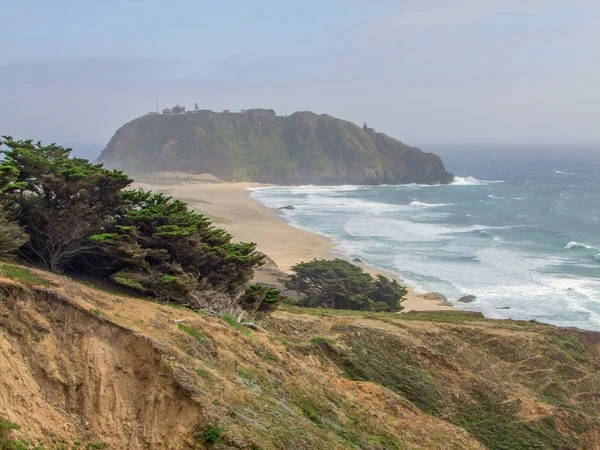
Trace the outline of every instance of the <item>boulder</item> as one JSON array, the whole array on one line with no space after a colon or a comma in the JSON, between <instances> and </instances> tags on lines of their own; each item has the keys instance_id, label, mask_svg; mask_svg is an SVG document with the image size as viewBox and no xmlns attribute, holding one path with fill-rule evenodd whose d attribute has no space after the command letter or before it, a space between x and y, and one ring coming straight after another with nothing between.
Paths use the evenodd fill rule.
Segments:
<instances>
[{"instance_id":1,"label":"boulder","mask_svg":"<svg viewBox=\"0 0 600 450\"><path fill-rule=\"evenodd\" d=\"M293 210L296 208L292 205L287 205L285 206L280 207L277 209L282 210Z\"/></svg>"},{"instance_id":2,"label":"boulder","mask_svg":"<svg viewBox=\"0 0 600 450\"><path fill-rule=\"evenodd\" d=\"M476 296L474 295L465 295L467 296L463 296L458 299L458 302L465 303L471 303L475 301L476 300Z\"/></svg>"},{"instance_id":3,"label":"boulder","mask_svg":"<svg viewBox=\"0 0 600 450\"><path fill-rule=\"evenodd\" d=\"M430 292L432 293L423 294L422 297L423 298L427 300L434 301L438 302L439 305L446 306L452 306L452 305L447 298L447 297L440 293L434 292Z\"/></svg>"}]
</instances>

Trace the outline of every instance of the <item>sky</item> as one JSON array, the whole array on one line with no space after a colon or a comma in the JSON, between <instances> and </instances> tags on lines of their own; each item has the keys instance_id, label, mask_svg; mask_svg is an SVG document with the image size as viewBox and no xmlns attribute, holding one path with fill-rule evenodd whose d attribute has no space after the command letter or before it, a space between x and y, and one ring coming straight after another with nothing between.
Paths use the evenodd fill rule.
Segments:
<instances>
[{"instance_id":1,"label":"sky","mask_svg":"<svg viewBox=\"0 0 600 450\"><path fill-rule=\"evenodd\" d=\"M193 1L61 0L21 0L0 5L0 133L23 139L50 141L75 148L77 153L94 159L121 125L156 108L157 98L161 109L178 104L216 110L261 107L275 109L279 115L305 109L328 114L360 124L365 123L410 145L422 148L448 146L456 148L554 146L567 152L576 147L600 151L600 0L305 0L301 2L246 0Z\"/></svg>"}]
</instances>

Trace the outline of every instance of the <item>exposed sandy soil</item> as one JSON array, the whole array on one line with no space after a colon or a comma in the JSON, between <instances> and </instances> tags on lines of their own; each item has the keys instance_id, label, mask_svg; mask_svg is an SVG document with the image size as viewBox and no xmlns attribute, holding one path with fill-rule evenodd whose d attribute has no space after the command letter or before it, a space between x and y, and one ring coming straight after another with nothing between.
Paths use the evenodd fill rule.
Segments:
<instances>
[{"instance_id":1,"label":"exposed sandy soil","mask_svg":"<svg viewBox=\"0 0 600 450\"><path fill-rule=\"evenodd\" d=\"M288 450L371 449L506 449L511 448L600 449L600 334L528 322L487 320L457 311L422 314L382 314L286 307L261 323L261 332L233 326L222 319L137 298L116 295L45 272L30 270L36 277L26 285L0 276L0 414L23 427L14 437L44 441L47 449L83 449L87 443L106 443L109 449L283 449ZM201 436L209 427L220 429L220 442L207 448Z\"/></svg>"},{"instance_id":2,"label":"exposed sandy soil","mask_svg":"<svg viewBox=\"0 0 600 450\"><path fill-rule=\"evenodd\" d=\"M262 186L256 183L229 183L221 182L210 175L194 175L174 173L161 173L140 177L133 187L156 190L185 201L196 210L212 218L216 224L231 233L237 241L256 242L258 250L266 254L273 259L281 271L288 273L293 264L314 259L328 259L341 256L334 252L334 245L324 237L293 227L279 217L278 211L267 208L250 198L248 188ZM425 296L410 289L405 302L405 312L413 310L451 310L451 306ZM259 281L274 282L278 275L276 271L262 271ZM372 274L381 273L391 278L395 275L359 263L366 271Z\"/></svg>"},{"instance_id":3,"label":"exposed sandy soil","mask_svg":"<svg viewBox=\"0 0 600 450\"><path fill-rule=\"evenodd\" d=\"M439 448L441 441L451 449L469 449L482 448L468 433L444 421L425 414L405 399L375 383L357 382L340 377L338 368L309 355L300 358L270 333L236 329L221 319L140 299L113 295L49 273L31 270L51 282L49 286L25 285L0 277L0 414L23 427L13 435L19 439L45 442L45 448L101 448L83 445L104 443L111 449L144 449L171 450L200 448L233 449L348 449L356 447L338 437L336 428L361 441L381 440L386 448L420 448ZM206 447L200 436L208 427L218 427L222 432L221 444ZM327 427L317 417L324 406L327 410Z\"/></svg>"}]
</instances>

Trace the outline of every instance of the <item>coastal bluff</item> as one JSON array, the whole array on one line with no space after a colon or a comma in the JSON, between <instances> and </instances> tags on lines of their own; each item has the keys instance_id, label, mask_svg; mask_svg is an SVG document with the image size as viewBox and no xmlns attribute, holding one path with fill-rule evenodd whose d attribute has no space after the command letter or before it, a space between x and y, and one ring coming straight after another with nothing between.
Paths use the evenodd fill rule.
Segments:
<instances>
[{"instance_id":1,"label":"coastal bluff","mask_svg":"<svg viewBox=\"0 0 600 450\"><path fill-rule=\"evenodd\" d=\"M439 156L407 145L382 133L324 114L318 115L312 112L297 112L288 116L277 116L273 110L255 109L237 113L200 110L177 114L150 114L137 118L118 129L97 160L110 168L118 168L134 174L167 171L209 173L227 181L247 181L285 185L304 184L365 184L369 185L388 184L444 184L452 182L454 176L447 172Z\"/></svg>"}]
</instances>

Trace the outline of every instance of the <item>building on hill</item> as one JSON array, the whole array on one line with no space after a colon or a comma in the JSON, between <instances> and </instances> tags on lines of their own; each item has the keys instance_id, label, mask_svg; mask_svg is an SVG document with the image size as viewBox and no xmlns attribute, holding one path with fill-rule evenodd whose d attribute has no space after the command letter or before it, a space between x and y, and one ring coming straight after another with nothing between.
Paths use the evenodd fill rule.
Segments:
<instances>
[{"instance_id":1,"label":"building on hill","mask_svg":"<svg viewBox=\"0 0 600 450\"><path fill-rule=\"evenodd\" d=\"M223 113L228 114L230 113L230 110L229 109L225 109L224 111L223 109Z\"/></svg>"},{"instance_id":2,"label":"building on hill","mask_svg":"<svg viewBox=\"0 0 600 450\"><path fill-rule=\"evenodd\" d=\"M172 109L168 108L164 108L162 111L162 114L171 114L173 113Z\"/></svg>"},{"instance_id":3,"label":"building on hill","mask_svg":"<svg viewBox=\"0 0 600 450\"><path fill-rule=\"evenodd\" d=\"M180 106L178 103L177 105L173 107L172 112L174 114L181 114L186 112L186 107L184 106Z\"/></svg>"}]
</instances>

